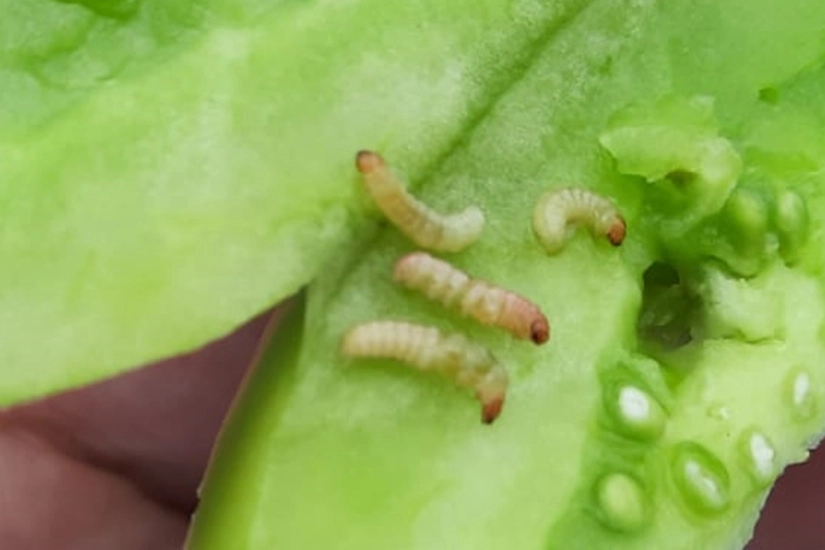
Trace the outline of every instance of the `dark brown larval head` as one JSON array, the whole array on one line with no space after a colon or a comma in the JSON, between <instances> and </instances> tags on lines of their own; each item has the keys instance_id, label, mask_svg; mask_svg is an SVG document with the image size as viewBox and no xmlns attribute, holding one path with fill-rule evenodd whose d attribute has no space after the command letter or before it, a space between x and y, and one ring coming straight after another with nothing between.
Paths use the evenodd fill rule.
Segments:
<instances>
[{"instance_id":1,"label":"dark brown larval head","mask_svg":"<svg viewBox=\"0 0 825 550\"><path fill-rule=\"evenodd\" d=\"M613 246L617 246L621 245L626 235L626 224L623 218L619 217L616 222L613 223L610 228L607 235L608 239Z\"/></svg>"},{"instance_id":2,"label":"dark brown larval head","mask_svg":"<svg viewBox=\"0 0 825 550\"><path fill-rule=\"evenodd\" d=\"M379 154L372 151L362 150L357 153L356 158L356 168L362 173L367 173L372 171L379 167L384 165L384 160Z\"/></svg>"},{"instance_id":3,"label":"dark brown larval head","mask_svg":"<svg viewBox=\"0 0 825 550\"><path fill-rule=\"evenodd\" d=\"M504 399L503 394L501 397L492 399L486 402L482 403L482 421L486 424L492 424L500 414L503 407Z\"/></svg>"},{"instance_id":4,"label":"dark brown larval head","mask_svg":"<svg viewBox=\"0 0 825 550\"><path fill-rule=\"evenodd\" d=\"M534 320L531 324L530 329L530 339L537 344L542 344L548 341L550 336L550 328L547 319L542 316L542 318Z\"/></svg>"}]
</instances>

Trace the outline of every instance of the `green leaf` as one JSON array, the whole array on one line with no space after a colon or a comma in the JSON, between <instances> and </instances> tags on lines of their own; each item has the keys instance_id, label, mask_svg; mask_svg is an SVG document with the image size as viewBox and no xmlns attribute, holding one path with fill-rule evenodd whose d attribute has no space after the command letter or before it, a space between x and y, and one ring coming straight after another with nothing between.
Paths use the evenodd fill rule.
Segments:
<instances>
[{"instance_id":1,"label":"green leaf","mask_svg":"<svg viewBox=\"0 0 825 550\"><path fill-rule=\"evenodd\" d=\"M148 0L137 2L0 0L0 203L2 207L0 241L0 404L10 404L107 377L135 365L193 348L227 332L261 310L295 292L318 273L326 259L364 236L374 215L367 209L352 168L356 149L369 145L403 160L410 176L429 173L496 101L497 95L519 76L542 37L575 13L583 3L573 0L543 5L530 2L303 2Z\"/></svg>"},{"instance_id":2,"label":"green leaf","mask_svg":"<svg viewBox=\"0 0 825 550\"><path fill-rule=\"evenodd\" d=\"M420 197L443 212L478 204L488 216L482 240L449 260L468 272L530 297L547 313L553 327L551 341L540 348L478 325L392 282L393 262L414 247L392 227L334 255L261 361L229 423L211 468L189 543L189 550L296 548L641 549L740 549L748 538L768 489L785 464L803 460L825 426L825 360L822 243L825 115L825 5L801 0L786 2L730 0L657 2L596 0L546 33L524 67L474 124L463 127L454 147L443 152L425 174L402 150L410 135L386 141L387 159L412 175ZM626 148L602 149L599 137L634 119L615 118L623 109L646 113L661 127L679 123L655 108L662 97L713 97L714 131L732 144L743 165L736 187L704 203L688 192L681 202L693 225L676 232L681 214L659 190L627 167L623 154L651 150L645 139L674 139L684 148L706 133L636 134ZM355 324L376 319L399 319L460 331L489 346L509 370L511 382L503 414L492 426L481 425L473 396L444 381L391 361L347 360L338 352L342 336ZM620 250L580 230L559 255L546 256L529 226L534 203L545 190L573 185L589 188L614 200L628 223L628 236ZM426 30L428 18L422 11L417 22ZM634 404L645 403L640 421Z\"/></svg>"}]
</instances>

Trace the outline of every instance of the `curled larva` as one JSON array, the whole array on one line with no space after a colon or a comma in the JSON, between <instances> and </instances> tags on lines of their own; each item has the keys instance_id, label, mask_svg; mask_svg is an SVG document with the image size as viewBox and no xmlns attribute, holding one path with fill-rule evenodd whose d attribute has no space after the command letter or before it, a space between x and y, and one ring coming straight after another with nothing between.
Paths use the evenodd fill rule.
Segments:
<instances>
[{"instance_id":1,"label":"curled larva","mask_svg":"<svg viewBox=\"0 0 825 550\"><path fill-rule=\"evenodd\" d=\"M463 336L456 333L444 334L436 328L397 321L376 321L355 326L344 337L341 348L343 353L350 357L391 358L405 362L423 371L438 372L452 379L458 386L473 389L482 406L482 421L491 424L500 414L504 402L508 378L505 370L486 347L471 342Z\"/></svg>"},{"instance_id":2,"label":"curled larva","mask_svg":"<svg viewBox=\"0 0 825 550\"><path fill-rule=\"evenodd\" d=\"M548 320L536 305L520 295L493 285L484 281L472 279L466 274L448 263L423 252L416 252L405 255L397 261L394 271L394 280L408 287L420 291L428 297L448 307L457 309L464 315L472 318L483 324L501 327L518 338L531 340L537 344L545 343L549 338L550 330Z\"/></svg>"},{"instance_id":3,"label":"curled larva","mask_svg":"<svg viewBox=\"0 0 825 550\"><path fill-rule=\"evenodd\" d=\"M449 252L457 252L464 249L478 239L483 229L485 219L481 209L471 206L460 212L449 215L442 215L432 210L409 194L378 153L367 151L360 151L356 158L356 166L362 174L366 187L381 210L403 233L420 246L428 249Z\"/></svg>"},{"instance_id":4,"label":"curled larva","mask_svg":"<svg viewBox=\"0 0 825 550\"><path fill-rule=\"evenodd\" d=\"M533 225L538 238L548 253L558 252L567 241L569 227L582 223L588 225L593 234L606 236L612 245L618 246L623 242L626 232L626 223L614 205L607 199L591 191L578 188L565 188L544 194L539 200L534 210Z\"/></svg>"}]
</instances>

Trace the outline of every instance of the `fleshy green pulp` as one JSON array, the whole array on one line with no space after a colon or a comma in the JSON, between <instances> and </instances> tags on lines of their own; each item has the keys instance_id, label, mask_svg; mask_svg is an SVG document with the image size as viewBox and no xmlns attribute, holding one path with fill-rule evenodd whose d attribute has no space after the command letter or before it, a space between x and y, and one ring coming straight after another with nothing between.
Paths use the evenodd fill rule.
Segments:
<instances>
[{"instance_id":1,"label":"fleshy green pulp","mask_svg":"<svg viewBox=\"0 0 825 550\"><path fill-rule=\"evenodd\" d=\"M90 1L0 0L0 164L3 168L0 297L1 403L17 402L102 378L135 365L202 344L311 281L306 298L269 349L233 415L212 466L189 543L190 550L297 548L741 549L773 480L787 463L802 460L825 426L822 179L825 172L825 5L816 2L600 0L445 2ZM449 259L464 270L527 295L547 312L553 327L551 342L539 348L473 324L390 282L392 262L412 245L378 218L361 191L351 162L358 148L375 148L410 178L415 193L442 212L478 204L489 219L480 243ZM449 384L390 362L346 361L337 353L341 335L356 322L390 317L460 330L489 346L508 365L512 381L503 415L490 427L478 423L477 402ZM545 255L530 229L531 208L542 191L569 185L588 187L616 201L630 229L621 250L579 233L558 256Z\"/></svg>"},{"instance_id":2,"label":"fleshy green pulp","mask_svg":"<svg viewBox=\"0 0 825 550\"><path fill-rule=\"evenodd\" d=\"M477 203L489 216L482 241L451 260L476 276L500 283L533 299L547 312L553 327L550 344L538 348L476 326L391 283L392 262L412 246L389 226L368 242L335 258L309 289L306 303L264 358L228 428L212 468L188 548L452 548L713 549L741 548L749 537L766 492L785 465L804 459L825 425L821 231L825 74L820 66L825 8L742 2L689 3L593 2L542 43L527 69L429 177L413 179L422 197L446 211ZM490 427L478 423L476 402L450 385L388 361L347 361L337 353L340 337L352 324L378 318L399 318L465 331L488 345L509 365L512 381L503 415ZM580 184L614 199L628 222L628 238L619 251L581 232L559 255L547 257L530 232L530 210L542 190Z\"/></svg>"}]
</instances>

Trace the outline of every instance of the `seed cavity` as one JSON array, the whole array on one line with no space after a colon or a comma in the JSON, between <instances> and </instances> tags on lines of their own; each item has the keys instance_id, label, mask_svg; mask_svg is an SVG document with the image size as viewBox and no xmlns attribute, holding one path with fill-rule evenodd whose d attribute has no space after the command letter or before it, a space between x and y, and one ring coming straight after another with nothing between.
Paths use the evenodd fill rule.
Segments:
<instances>
[{"instance_id":1,"label":"seed cavity","mask_svg":"<svg viewBox=\"0 0 825 550\"><path fill-rule=\"evenodd\" d=\"M695 321L701 314L703 305L699 297L690 291L687 283L673 266L662 262L655 262L645 270L643 277L644 284L641 309L637 323L637 331L645 346L657 350L674 350L689 344L695 339L694 330Z\"/></svg>"},{"instance_id":2,"label":"seed cavity","mask_svg":"<svg viewBox=\"0 0 825 550\"><path fill-rule=\"evenodd\" d=\"M789 374L785 384L783 400L789 404L792 417L799 422L810 420L816 412L817 406L817 400L813 387L811 375L805 368L796 368Z\"/></svg>"},{"instance_id":3,"label":"seed cavity","mask_svg":"<svg viewBox=\"0 0 825 550\"><path fill-rule=\"evenodd\" d=\"M732 239L735 246L749 256L760 256L766 252L766 242L768 230L768 211L764 199L756 192L747 188L737 187L728 198L723 212L726 225L726 234Z\"/></svg>"},{"instance_id":4,"label":"seed cavity","mask_svg":"<svg viewBox=\"0 0 825 550\"><path fill-rule=\"evenodd\" d=\"M485 220L483 212L477 207L471 206L458 213L446 215L439 214L410 195L379 154L371 151L360 151L356 158L356 166L363 176L364 183L375 202L386 216L397 228L414 242L425 249L447 252L459 252L478 240L482 232Z\"/></svg>"},{"instance_id":5,"label":"seed cavity","mask_svg":"<svg viewBox=\"0 0 825 550\"><path fill-rule=\"evenodd\" d=\"M721 240L707 250L704 254L716 257L724 262L731 271L752 278L765 268L766 264L778 256L789 266L800 261L802 251L810 236L810 216L805 199L793 189L782 189L782 183L749 173L747 178L732 192L716 225L707 230L718 232Z\"/></svg>"},{"instance_id":6,"label":"seed cavity","mask_svg":"<svg viewBox=\"0 0 825 550\"><path fill-rule=\"evenodd\" d=\"M730 479L727 470L722 462L713 454L701 445L690 442L684 442L677 445L674 449L671 467L674 482L682 496L684 502L693 512L704 515L716 515L724 511L730 503Z\"/></svg>"},{"instance_id":7,"label":"seed cavity","mask_svg":"<svg viewBox=\"0 0 825 550\"><path fill-rule=\"evenodd\" d=\"M623 434L635 439L648 441L658 439L664 432L667 420L667 416L662 406L649 393L634 385L624 384L613 388L605 393L606 407L610 415L617 424L618 430Z\"/></svg>"},{"instance_id":8,"label":"seed cavity","mask_svg":"<svg viewBox=\"0 0 825 550\"><path fill-rule=\"evenodd\" d=\"M499 415L503 406L508 382L507 372L486 347L470 341L459 333L442 333L438 328L397 321L374 321L355 326L344 337L341 348L343 355L355 358L387 358L402 361L420 370L436 372L452 380L457 385L474 391L482 406L482 421L488 424L493 422Z\"/></svg>"},{"instance_id":9,"label":"seed cavity","mask_svg":"<svg viewBox=\"0 0 825 550\"><path fill-rule=\"evenodd\" d=\"M609 528L623 532L634 532L645 526L649 519L650 513L649 506L642 485L629 475L622 473L610 473L601 478L596 485L596 498L600 513L599 516L602 522Z\"/></svg>"},{"instance_id":10,"label":"seed cavity","mask_svg":"<svg viewBox=\"0 0 825 550\"><path fill-rule=\"evenodd\" d=\"M809 229L809 215L805 201L798 193L787 189L778 193L776 199L776 227L779 238L780 252L785 260L792 263L798 260L800 250L807 240Z\"/></svg>"},{"instance_id":11,"label":"seed cavity","mask_svg":"<svg viewBox=\"0 0 825 550\"><path fill-rule=\"evenodd\" d=\"M565 188L546 193L540 197L534 210L533 221L534 230L540 242L549 254L557 253L562 249L571 235L571 229L580 224L586 225L595 236L604 236L614 246L620 246L626 235L626 223L614 205L607 199L589 190L578 188Z\"/></svg>"},{"instance_id":12,"label":"seed cavity","mask_svg":"<svg viewBox=\"0 0 825 550\"><path fill-rule=\"evenodd\" d=\"M466 274L448 263L423 252L415 252L402 257L395 265L394 279L409 288L422 292L425 296L483 324L501 327L517 338L530 340L537 344L545 343L549 339L550 329L547 319L537 306L522 296L480 280L472 279Z\"/></svg>"},{"instance_id":13,"label":"seed cavity","mask_svg":"<svg viewBox=\"0 0 825 550\"><path fill-rule=\"evenodd\" d=\"M760 487L766 487L775 479L779 471L775 447L768 437L755 429L749 429L743 433L738 444L739 452L750 475Z\"/></svg>"}]
</instances>

